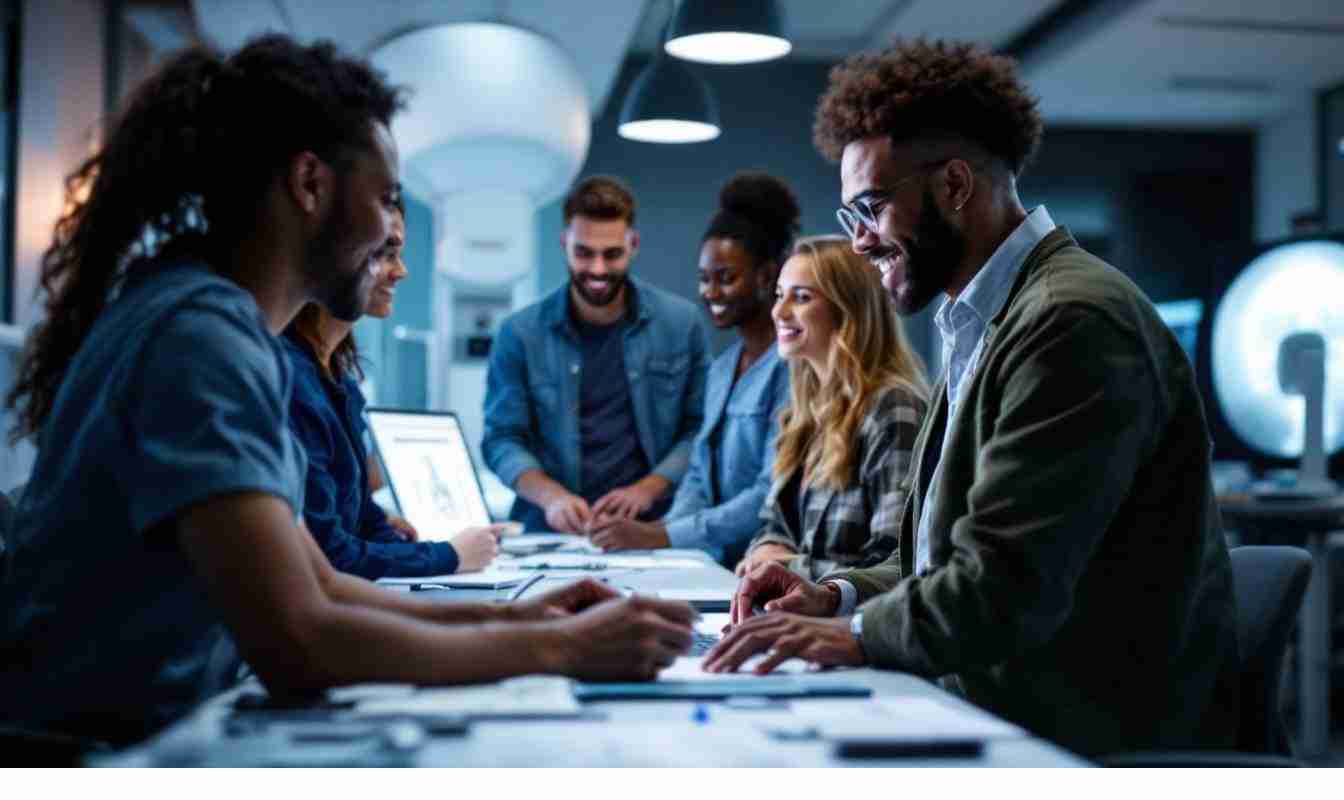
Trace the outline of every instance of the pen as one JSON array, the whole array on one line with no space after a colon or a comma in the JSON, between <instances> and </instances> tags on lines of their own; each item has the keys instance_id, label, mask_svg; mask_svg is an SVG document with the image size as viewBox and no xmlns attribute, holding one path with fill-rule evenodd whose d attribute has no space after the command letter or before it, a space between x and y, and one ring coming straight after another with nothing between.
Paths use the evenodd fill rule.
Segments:
<instances>
[{"instance_id":1,"label":"pen","mask_svg":"<svg viewBox=\"0 0 1344 800\"><path fill-rule=\"evenodd\" d=\"M439 583L425 582L427 583L417 583L410 586L411 591L444 590L448 590L452 588L451 586Z\"/></svg>"},{"instance_id":2,"label":"pen","mask_svg":"<svg viewBox=\"0 0 1344 800\"><path fill-rule=\"evenodd\" d=\"M527 590L545 577L545 573L537 572L529 578L517 588L514 591L509 598L509 603L518 600Z\"/></svg>"}]
</instances>

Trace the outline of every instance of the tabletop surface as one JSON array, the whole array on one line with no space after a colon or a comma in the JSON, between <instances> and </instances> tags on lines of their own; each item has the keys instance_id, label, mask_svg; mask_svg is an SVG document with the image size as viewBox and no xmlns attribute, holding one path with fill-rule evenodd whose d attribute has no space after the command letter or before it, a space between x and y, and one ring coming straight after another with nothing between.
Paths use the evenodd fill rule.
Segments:
<instances>
[{"instance_id":1,"label":"tabletop surface","mask_svg":"<svg viewBox=\"0 0 1344 800\"><path fill-rule=\"evenodd\" d=\"M806 681L860 684L873 690L869 698L776 699L751 703L709 703L686 700L633 700L585 702L577 719L473 720L464 732L422 736L410 747L397 752L359 750L360 745L295 744L272 736L263 742L232 741L226 733L238 694L262 691L255 681L211 700L187 718L141 746L93 762L105 766L222 764L311 765L336 764L499 767L680 767L957 766L1087 766L1086 761L1002 721L917 676L898 672L867 669L807 671ZM698 559L704 567L552 573L527 591L529 596L589 573L627 590L652 593L662 589L733 589L735 576L696 551L661 551L658 558ZM947 755L850 760L837 757L835 735L856 727L859 732L915 731L932 739L970 737L985 742L980 756L971 757ZM454 590L420 594L445 601L501 599L508 591ZM698 627L703 631L718 629L727 615L706 615ZM695 664L683 659L676 677L698 678Z\"/></svg>"}]
</instances>

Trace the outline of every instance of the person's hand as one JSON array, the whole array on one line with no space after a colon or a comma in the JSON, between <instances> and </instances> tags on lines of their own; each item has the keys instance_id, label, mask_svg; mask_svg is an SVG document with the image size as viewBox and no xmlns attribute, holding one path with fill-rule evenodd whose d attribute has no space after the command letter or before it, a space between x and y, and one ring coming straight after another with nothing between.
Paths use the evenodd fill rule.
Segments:
<instances>
[{"instance_id":1,"label":"person's hand","mask_svg":"<svg viewBox=\"0 0 1344 800\"><path fill-rule=\"evenodd\" d=\"M636 549L658 549L670 547L670 541L663 525L656 523L649 523L618 517L605 517L594 523L590 536L592 543L606 551Z\"/></svg>"},{"instance_id":2,"label":"person's hand","mask_svg":"<svg viewBox=\"0 0 1344 800\"><path fill-rule=\"evenodd\" d=\"M394 532L404 540L410 542L415 542L419 541L419 536L418 532L414 526L402 517L392 515L388 515L387 520L389 524L394 530Z\"/></svg>"},{"instance_id":3,"label":"person's hand","mask_svg":"<svg viewBox=\"0 0 1344 800\"><path fill-rule=\"evenodd\" d=\"M758 564L774 561L786 562L798 555L797 551L785 545L768 541L752 549L736 566L735 573L738 577L742 577L750 570Z\"/></svg>"},{"instance_id":4,"label":"person's hand","mask_svg":"<svg viewBox=\"0 0 1344 800\"><path fill-rule=\"evenodd\" d=\"M692 625L696 615L689 604L680 601L660 600L644 595L606 600L581 612L554 622L555 637L550 640L547 656L552 671L586 680L652 680L662 668L672 665L678 656L688 652L692 642Z\"/></svg>"},{"instance_id":5,"label":"person's hand","mask_svg":"<svg viewBox=\"0 0 1344 800\"><path fill-rule=\"evenodd\" d=\"M733 672L750 657L762 652L769 653L752 670L756 675L766 674L789 658L797 657L819 666L859 666L865 663L862 647L849 630L849 618L816 619L787 613L773 613L749 619L735 627L706 654L702 667L707 672Z\"/></svg>"},{"instance_id":6,"label":"person's hand","mask_svg":"<svg viewBox=\"0 0 1344 800\"><path fill-rule=\"evenodd\" d=\"M759 607L766 612L788 612L807 616L824 617L833 615L838 607L840 596L838 590L829 584L816 584L804 579L776 560L754 566L740 582L731 604L730 624L735 627L753 616L753 608Z\"/></svg>"},{"instance_id":7,"label":"person's hand","mask_svg":"<svg viewBox=\"0 0 1344 800\"><path fill-rule=\"evenodd\" d=\"M586 530L593 514L588 504L584 499L572 494L565 494L546 504L544 511L547 523L553 530L571 533L581 533Z\"/></svg>"},{"instance_id":8,"label":"person's hand","mask_svg":"<svg viewBox=\"0 0 1344 800\"><path fill-rule=\"evenodd\" d=\"M591 578L585 578L548 591L528 600L511 603L503 607L507 619L518 621L538 621L568 617L602 602L621 597L620 593L606 584Z\"/></svg>"},{"instance_id":9,"label":"person's hand","mask_svg":"<svg viewBox=\"0 0 1344 800\"><path fill-rule=\"evenodd\" d=\"M647 511L672 485L660 476L651 474L631 485L614 489L599 499L593 506L592 511L594 516L601 514L624 518L633 518Z\"/></svg>"},{"instance_id":10,"label":"person's hand","mask_svg":"<svg viewBox=\"0 0 1344 800\"><path fill-rule=\"evenodd\" d=\"M482 570L492 562L498 553L498 540L502 532L503 526L498 524L488 526L465 528L452 538L451 544L459 556L458 572L469 572Z\"/></svg>"}]
</instances>

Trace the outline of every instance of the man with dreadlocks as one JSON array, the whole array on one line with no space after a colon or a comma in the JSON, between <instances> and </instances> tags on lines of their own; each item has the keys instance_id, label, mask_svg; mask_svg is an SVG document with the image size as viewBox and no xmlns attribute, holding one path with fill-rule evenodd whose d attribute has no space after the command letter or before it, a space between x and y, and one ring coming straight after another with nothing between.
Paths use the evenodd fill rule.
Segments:
<instances>
[{"instance_id":1,"label":"man with dreadlocks","mask_svg":"<svg viewBox=\"0 0 1344 800\"><path fill-rule=\"evenodd\" d=\"M917 439L897 549L883 565L833 574L816 585L776 565L762 565L743 579L734 600L734 629L707 658L708 670L731 670L756 651L773 648L760 672L795 654L822 664L872 664L941 678L947 688L1036 733L1084 753L1230 745L1236 717L1236 650L1230 564L1211 488L1209 435L1190 363L1145 296L1124 275L1082 250L1042 205L1028 212L1018 199L1016 180L1039 143L1043 123L1011 60L970 45L914 41L837 66L817 111L816 141L825 156L840 161L843 206L837 212L855 251L869 257L902 314L917 311L943 295L935 320L944 338L944 371ZM747 618L756 603L773 613Z\"/></svg>"},{"instance_id":2,"label":"man with dreadlocks","mask_svg":"<svg viewBox=\"0 0 1344 800\"><path fill-rule=\"evenodd\" d=\"M33 730L123 744L143 738L230 682L243 657L273 693L303 692L356 682L457 683L539 672L613 678L650 678L690 645L692 612L687 604L619 596L590 580L511 606L419 602L334 570L301 524L305 460L286 423L293 370L276 337L307 301L320 302L338 319L353 320L362 312L394 224L398 199L397 154L387 126L401 100L368 65L339 55L329 43L302 47L286 37L256 39L226 60L200 48L175 57L136 91L102 148L77 171L70 185L89 194L61 220L42 264L48 317L33 335L9 404L22 410L17 434L35 436L39 451L32 478L17 508L9 573L0 592L0 719Z\"/></svg>"}]
</instances>

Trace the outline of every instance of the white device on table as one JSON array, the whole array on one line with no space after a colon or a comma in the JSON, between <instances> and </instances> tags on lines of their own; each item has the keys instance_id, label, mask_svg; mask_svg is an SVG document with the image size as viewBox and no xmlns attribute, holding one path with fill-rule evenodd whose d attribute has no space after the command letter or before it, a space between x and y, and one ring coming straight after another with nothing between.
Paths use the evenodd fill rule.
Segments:
<instances>
[{"instance_id":1,"label":"white device on table","mask_svg":"<svg viewBox=\"0 0 1344 800\"><path fill-rule=\"evenodd\" d=\"M458 417L454 412L382 408L367 409L367 417L375 451L382 465L385 479L401 515L413 524L424 541L447 541L465 528L488 525L492 522L477 472ZM501 541L501 548L506 554L525 555L562 549L598 552L582 537L569 534L524 532Z\"/></svg>"},{"instance_id":2,"label":"white device on table","mask_svg":"<svg viewBox=\"0 0 1344 800\"><path fill-rule=\"evenodd\" d=\"M415 527L424 541L447 541L465 528L489 525L491 520L482 489L458 417L452 412L370 408L367 415L375 450L383 467L384 476L401 515Z\"/></svg>"}]
</instances>

